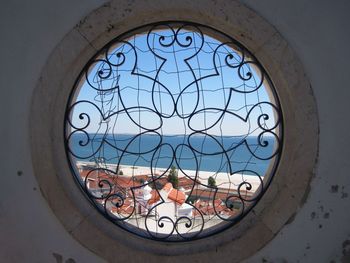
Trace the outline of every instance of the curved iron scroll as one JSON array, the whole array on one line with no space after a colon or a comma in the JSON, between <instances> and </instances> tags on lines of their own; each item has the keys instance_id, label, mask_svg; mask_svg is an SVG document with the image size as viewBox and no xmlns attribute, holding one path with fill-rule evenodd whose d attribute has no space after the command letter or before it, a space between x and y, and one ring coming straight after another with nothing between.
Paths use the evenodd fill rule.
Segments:
<instances>
[{"instance_id":1,"label":"curved iron scroll","mask_svg":"<svg viewBox=\"0 0 350 263\"><path fill-rule=\"evenodd\" d=\"M170 241L183 241L201 238L217 233L237 223L250 211L263 195L275 174L282 148L282 115L276 92L265 70L251 53L241 44L232 38L209 27L187 22L165 22L140 27L116 38L99 51L87 64L78 78L66 110L65 129L65 145L74 176L90 200L103 215L117 225L131 232L147 238Z\"/></svg>"}]
</instances>

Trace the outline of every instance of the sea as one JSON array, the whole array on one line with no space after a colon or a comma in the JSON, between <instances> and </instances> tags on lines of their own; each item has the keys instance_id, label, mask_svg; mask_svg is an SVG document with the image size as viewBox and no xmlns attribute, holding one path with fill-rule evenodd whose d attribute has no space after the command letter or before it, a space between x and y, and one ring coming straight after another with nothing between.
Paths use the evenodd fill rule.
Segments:
<instances>
[{"instance_id":1,"label":"sea","mask_svg":"<svg viewBox=\"0 0 350 263\"><path fill-rule=\"evenodd\" d=\"M232 173L244 171L245 174L256 174L264 176L270 164L275 158L270 158L273 154L277 143L275 138L266 136L261 139L264 141L259 143L259 138L255 136L242 137L238 136L180 135L160 135L155 133L133 134L90 134L77 132L68 137L69 152L79 161L95 162L124 165L154 167L166 169L174 165L176 167L183 170L195 170L206 171L215 173L219 172Z\"/></svg>"}]
</instances>

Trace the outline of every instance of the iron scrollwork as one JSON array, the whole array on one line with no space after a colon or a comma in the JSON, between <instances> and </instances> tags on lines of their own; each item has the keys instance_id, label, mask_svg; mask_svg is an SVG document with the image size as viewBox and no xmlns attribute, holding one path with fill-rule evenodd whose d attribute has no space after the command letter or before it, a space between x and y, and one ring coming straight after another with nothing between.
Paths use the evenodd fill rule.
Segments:
<instances>
[{"instance_id":1,"label":"iron scrollwork","mask_svg":"<svg viewBox=\"0 0 350 263\"><path fill-rule=\"evenodd\" d=\"M282 148L282 113L274 87L265 70L251 53L241 44L232 38L209 27L187 22L168 22L148 25L118 37L96 53L78 77L66 110L65 129L65 145L74 176L90 200L103 215L120 227L146 238L169 241L182 241L198 239L221 231L237 223L250 211L263 195L274 176Z\"/></svg>"}]
</instances>

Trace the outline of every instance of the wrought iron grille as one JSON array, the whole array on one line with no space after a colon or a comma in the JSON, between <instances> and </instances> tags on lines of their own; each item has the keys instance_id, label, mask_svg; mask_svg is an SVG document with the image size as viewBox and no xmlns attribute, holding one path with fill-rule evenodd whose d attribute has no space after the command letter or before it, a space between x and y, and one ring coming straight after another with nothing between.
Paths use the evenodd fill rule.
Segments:
<instances>
[{"instance_id":1,"label":"wrought iron grille","mask_svg":"<svg viewBox=\"0 0 350 263\"><path fill-rule=\"evenodd\" d=\"M143 26L117 37L96 53L78 77L67 106L65 122L65 146L74 177L92 204L108 219L121 228L146 238L169 241L183 241L201 238L217 233L239 222L253 207L263 195L275 174L282 147L282 119L281 110L274 87L263 67L244 46L232 38L210 27L186 22L165 22Z\"/></svg>"}]
</instances>

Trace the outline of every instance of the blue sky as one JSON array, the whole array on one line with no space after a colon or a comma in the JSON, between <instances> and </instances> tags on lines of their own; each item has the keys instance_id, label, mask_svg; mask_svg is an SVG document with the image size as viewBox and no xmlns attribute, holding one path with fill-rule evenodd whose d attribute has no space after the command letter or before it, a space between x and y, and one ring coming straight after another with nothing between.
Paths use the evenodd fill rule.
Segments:
<instances>
[{"instance_id":1,"label":"blue sky","mask_svg":"<svg viewBox=\"0 0 350 263\"><path fill-rule=\"evenodd\" d=\"M148 50L146 33L129 39L129 43L136 47L137 59L136 74L131 74L136 59L135 52L129 44L121 43L110 49L109 56L111 63L118 64L123 60L123 56L115 56L121 51L125 56L125 62L119 66L113 66L110 78L106 79L96 78L98 71L110 72L106 63L98 62L91 67L88 76L88 80L97 90L93 88L85 81L81 87L76 101L89 100L100 108L104 116L115 114L110 118L102 122L100 114L93 105L86 103L78 103L73 112L73 123L83 126L86 119L81 120L77 117L84 111L90 116L91 122L86 131L90 133L138 133L144 131L141 127L149 129L155 129L160 126L160 118L155 112L161 112L166 117L171 115L175 109L173 99L178 101L176 111L181 115L185 117L194 110L198 100L197 109L198 113L190 119L179 118L176 113L170 118L162 118L163 123L162 128L156 130L163 134L187 134L192 132L191 128L195 130L202 130L210 126L217 120L221 112L216 110L200 110L206 108L216 108L223 109L230 99L228 106L229 111L244 118L252 107L259 102L271 102L264 85L254 92L248 93L230 92L231 88L241 91L253 91L261 80L261 71L256 72L250 64L243 66L240 73L244 76L248 72L252 72L252 77L248 80L240 80L237 68L232 68L225 64L225 59L228 54L232 54L233 58L228 60L231 65L236 66L241 59L240 54L229 45L218 46L222 43L204 34L204 42L201 51L193 58L186 60L197 52L202 43L199 33L185 31L179 34L179 42L187 45L186 36L192 37L192 43L187 47L182 47L176 43L164 48L159 43L159 38L161 34L165 36L164 43L168 43L173 40L170 36L171 30L149 34L148 42L156 55ZM266 121L267 128L274 124L274 116L272 107L263 103L252 111L246 123L232 114L226 114L220 120L216 126L207 131L211 134L239 136L246 134L257 135L262 131L257 129L257 117L263 113L269 114L270 119ZM205 77L216 73L213 65L216 65L218 76ZM160 65L162 65L155 83L154 80ZM133 108L140 105L141 110ZM124 106L129 109L127 115ZM117 85L118 89L110 90ZM157 55L166 59L161 60ZM203 78L197 82L193 80ZM216 48L217 52L213 55Z\"/></svg>"}]
</instances>

